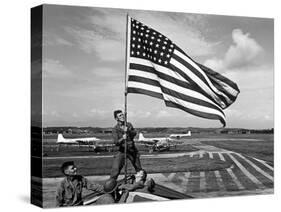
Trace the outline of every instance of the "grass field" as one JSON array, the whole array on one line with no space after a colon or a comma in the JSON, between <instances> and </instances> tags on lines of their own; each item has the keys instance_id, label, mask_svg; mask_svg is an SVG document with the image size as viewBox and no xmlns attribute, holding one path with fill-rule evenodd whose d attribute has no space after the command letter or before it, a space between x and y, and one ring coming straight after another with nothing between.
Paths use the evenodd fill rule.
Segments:
<instances>
[{"instance_id":1,"label":"grass field","mask_svg":"<svg viewBox=\"0 0 281 212\"><path fill-rule=\"evenodd\" d=\"M218 170L226 168L231 166L231 163L222 161L217 159L212 159L212 160L205 158L195 159L197 158L191 158L187 156L172 158L149 158L141 159L141 163L148 173L154 173L183 172L190 171L213 170ZM111 170L113 159L111 156L106 158L92 158L74 159L79 171L79 174L87 176L94 175L109 175ZM64 161L65 163L65 159L58 159L54 160L44 160L43 163L44 167L43 172L43 177L61 177L63 176L59 168ZM134 173L134 170L129 161L128 162L128 173Z\"/></svg>"},{"instance_id":2,"label":"grass field","mask_svg":"<svg viewBox=\"0 0 281 212\"><path fill-rule=\"evenodd\" d=\"M183 145L179 145L171 148L170 152L162 152L165 153L171 153L190 152L199 150L196 146L198 144L205 144L232 151L244 154L273 163L273 135L267 135L251 134L249 135L194 135L190 138L182 139ZM199 170L213 170L217 168L226 167L230 164L221 163L221 161L200 159L200 160L187 157L178 157L176 158L160 158L147 159L143 158L141 161L143 166L147 171L152 173L159 172L173 172ZM60 157L85 156L114 155L116 152L103 152L97 153L90 150L86 147L69 146L63 147L58 151L56 144L44 144L44 156L51 157ZM92 158L82 159L76 158L75 161L80 169L82 175L105 175L110 173L113 158ZM61 176L59 169L60 165L67 159L61 159L60 158L53 160L44 160L44 171L44 177L56 177ZM148 149L143 145L137 144L137 148L139 149L141 155L148 154ZM129 161L129 171L133 171ZM162 154L156 152L152 154ZM150 137L153 135L149 135L146 137Z\"/></svg>"}]
</instances>

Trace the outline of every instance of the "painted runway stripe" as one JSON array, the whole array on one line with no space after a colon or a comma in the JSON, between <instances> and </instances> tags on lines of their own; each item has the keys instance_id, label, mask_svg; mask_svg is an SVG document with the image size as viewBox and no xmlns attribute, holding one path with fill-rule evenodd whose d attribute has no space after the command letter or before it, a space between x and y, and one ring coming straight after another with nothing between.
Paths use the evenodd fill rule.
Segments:
<instances>
[{"instance_id":1,"label":"painted runway stripe","mask_svg":"<svg viewBox=\"0 0 281 212\"><path fill-rule=\"evenodd\" d=\"M220 160L225 161L225 159L222 154L223 153L218 153Z\"/></svg>"},{"instance_id":2,"label":"painted runway stripe","mask_svg":"<svg viewBox=\"0 0 281 212\"><path fill-rule=\"evenodd\" d=\"M189 177L189 182L187 187L189 191L194 192L200 192L200 173L196 171L195 172L191 172L190 179Z\"/></svg>"},{"instance_id":3,"label":"painted runway stripe","mask_svg":"<svg viewBox=\"0 0 281 212\"><path fill-rule=\"evenodd\" d=\"M213 155L212 152L209 152L209 156L212 160L213 159Z\"/></svg>"},{"instance_id":4,"label":"painted runway stripe","mask_svg":"<svg viewBox=\"0 0 281 212\"><path fill-rule=\"evenodd\" d=\"M273 171L275 169L273 167L266 163L266 162L256 158L252 158L254 159L262 164L268 168Z\"/></svg>"},{"instance_id":5,"label":"painted runway stripe","mask_svg":"<svg viewBox=\"0 0 281 212\"><path fill-rule=\"evenodd\" d=\"M258 161L251 157L244 155L244 157L245 157L257 166L264 171L269 174L269 175L274 177L274 171L270 169Z\"/></svg>"},{"instance_id":6,"label":"painted runway stripe","mask_svg":"<svg viewBox=\"0 0 281 212\"><path fill-rule=\"evenodd\" d=\"M218 185L215 174L214 175L214 171L207 171L206 173L205 171L206 183L206 192L209 192L218 191Z\"/></svg>"},{"instance_id":7,"label":"painted runway stripe","mask_svg":"<svg viewBox=\"0 0 281 212\"><path fill-rule=\"evenodd\" d=\"M218 170L214 171L216 177L217 183L219 187L219 190L225 191L226 190L224 185L223 182L222 178Z\"/></svg>"},{"instance_id":8,"label":"painted runway stripe","mask_svg":"<svg viewBox=\"0 0 281 212\"><path fill-rule=\"evenodd\" d=\"M187 186L189 182L190 174L192 173L189 172L187 172L182 175L184 176L179 176L178 178L183 181L182 182L181 184L183 188L184 193L188 191Z\"/></svg>"},{"instance_id":9,"label":"painted runway stripe","mask_svg":"<svg viewBox=\"0 0 281 212\"><path fill-rule=\"evenodd\" d=\"M252 182L259 186L259 188L265 188L265 186L253 175L235 158L231 153L227 153L227 154L239 168Z\"/></svg>"},{"instance_id":10,"label":"painted runway stripe","mask_svg":"<svg viewBox=\"0 0 281 212\"><path fill-rule=\"evenodd\" d=\"M234 173L238 180L239 180L246 190L252 190L260 188L257 186L259 185L257 185L250 180L242 171L233 161L229 156L228 154L224 154L224 158L225 158L227 162L229 162L233 164L231 167L232 172Z\"/></svg>"},{"instance_id":11,"label":"painted runway stripe","mask_svg":"<svg viewBox=\"0 0 281 212\"><path fill-rule=\"evenodd\" d=\"M261 169L252 162L240 154L238 153L234 153L237 155L247 162L248 163L257 171L272 181L274 181L274 178L270 175Z\"/></svg>"},{"instance_id":12,"label":"painted runway stripe","mask_svg":"<svg viewBox=\"0 0 281 212\"><path fill-rule=\"evenodd\" d=\"M226 170L227 169L222 169L224 170L220 170L220 174L222 178L222 180L227 191L234 191L239 190L237 186L234 182L232 178L228 173Z\"/></svg>"},{"instance_id":13,"label":"painted runway stripe","mask_svg":"<svg viewBox=\"0 0 281 212\"><path fill-rule=\"evenodd\" d=\"M229 169L226 169L228 173L231 177L234 183L235 183L239 190L241 190L245 189L245 188L238 179L237 177L233 172L231 168L227 168Z\"/></svg>"},{"instance_id":14,"label":"painted runway stripe","mask_svg":"<svg viewBox=\"0 0 281 212\"><path fill-rule=\"evenodd\" d=\"M200 191L204 191L205 193L206 189L206 183L205 172L200 172L200 181L199 188L200 186Z\"/></svg>"},{"instance_id":15,"label":"painted runway stripe","mask_svg":"<svg viewBox=\"0 0 281 212\"><path fill-rule=\"evenodd\" d=\"M176 174L177 173L171 173L167 176L166 176L169 181L172 181Z\"/></svg>"}]
</instances>

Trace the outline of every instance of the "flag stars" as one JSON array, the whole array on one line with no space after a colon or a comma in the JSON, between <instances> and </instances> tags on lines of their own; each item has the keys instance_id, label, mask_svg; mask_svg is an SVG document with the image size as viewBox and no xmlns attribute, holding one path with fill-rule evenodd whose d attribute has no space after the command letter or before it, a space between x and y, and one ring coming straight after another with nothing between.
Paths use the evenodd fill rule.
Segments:
<instances>
[{"instance_id":1,"label":"flag stars","mask_svg":"<svg viewBox=\"0 0 281 212\"><path fill-rule=\"evenodd\" d=\"M131 48L130 52L132 57L137 57L149 60L157 64L164 65L164 66L168 65L175 45L167 38L156 31L140 23L138 24L134 21L131 22L136 26L132 27L131 36Z\"/></svg>"}]
</instances>

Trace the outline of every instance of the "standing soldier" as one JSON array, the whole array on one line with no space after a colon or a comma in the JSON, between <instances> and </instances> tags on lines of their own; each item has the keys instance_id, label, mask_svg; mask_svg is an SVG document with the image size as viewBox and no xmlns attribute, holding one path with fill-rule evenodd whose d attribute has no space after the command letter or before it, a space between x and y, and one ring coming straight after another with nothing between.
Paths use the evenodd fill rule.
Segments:
<instances>
[{"instance_id":1,"label":"standing soldier","mask_svg":"<svg viewBox=\"0 0 281 212\"><path fill-rule=\"evenodd\" d=\"M111 174L111 178L116 179L117 179L120 172L124 165L125 159L125 139L127 139L127 157L131 162L136 171L137 172L138 172L142 169L139 156L139 152L135 146L134 139L137 133L132 124L128 122L126 128L125 125L125 118L123 113L121 110L118 110L114 111L114 117L117 122L116 126L114 127L112 132L114 144L119 147L119 152L115 155L112 167Z\"/></svg>"}]
</instances>

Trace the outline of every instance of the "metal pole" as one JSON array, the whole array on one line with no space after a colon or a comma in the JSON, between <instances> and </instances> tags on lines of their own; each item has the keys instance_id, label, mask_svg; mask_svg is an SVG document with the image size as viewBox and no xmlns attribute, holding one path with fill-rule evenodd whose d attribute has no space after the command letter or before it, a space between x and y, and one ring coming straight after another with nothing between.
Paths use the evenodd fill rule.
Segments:
<instances>
[{"instance_id":1,"label":"metal pole","mask_svg":"<svg viewBox=\"0 0 281 212\"><path fill-rule=\"evenodd\" d=\"M125 107L124 111L125 121L124 125L126 129L127 127L127 90L128 76L128 71L129 67L128 58L130 51L130 33L131 21L129 16L127 13L127 17L126 34L126 47L125 64L125 100ZM124 166L125 172L125 183L127 183L127 137L125 140L125 148L124 152L125 156L125 162ZM127 134L127 130L125 130L125 134Z\"/></svg>"}]
</instances>

